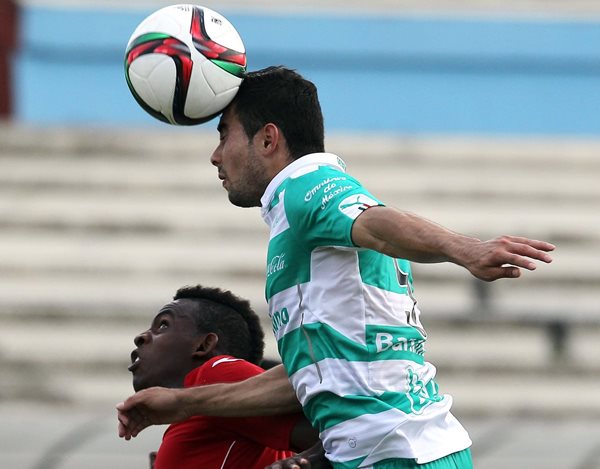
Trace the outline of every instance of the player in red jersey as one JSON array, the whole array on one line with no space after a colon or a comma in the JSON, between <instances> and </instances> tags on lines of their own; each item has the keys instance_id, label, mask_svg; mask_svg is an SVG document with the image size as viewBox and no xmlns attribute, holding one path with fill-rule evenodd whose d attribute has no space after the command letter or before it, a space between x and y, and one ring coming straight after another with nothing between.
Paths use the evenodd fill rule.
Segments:
<instances>
[{"instance_id":1,"label":"player in red jersey","mask_svg":"<svg viewBox=\"0 0 600 469\"><path fill-rule=\"evenodd\" d=\"M257 364L263 359L264 337L258 318L247 301L220 289L197 286L179 289L173 301L162 308L153 320L150 328L134 338L136 349L131 353L132 364L129 369L133 375L133 386L136 391L156 386L180 388L241 381L264 372ZM181 422L170 425L165 433L154 463L154 469L189 469L201 467L205 469L262 469L275 461L293 456L292 450L300 451L310 447L319 439L317 433L300 413L283 416L232 418L193 416Z\"/></svg>"}]
</instances>

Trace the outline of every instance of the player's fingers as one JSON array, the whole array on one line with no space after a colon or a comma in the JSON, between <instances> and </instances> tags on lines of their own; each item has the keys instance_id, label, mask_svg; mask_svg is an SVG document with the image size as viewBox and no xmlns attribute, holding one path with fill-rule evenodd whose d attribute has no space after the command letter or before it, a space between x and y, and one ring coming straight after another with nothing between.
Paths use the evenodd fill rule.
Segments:
<instances>
[{"instance_id":1,"label":"player's fingers","mask_svg":"<svg viewBox=\"0 0 600 469\"><path fill-rule=\"evenodd\" d=\"M120 423L125 427L127 427L129 423L129 417L127 413L126 412L118 411L117 412L117 418Z\"/></svg>"},{"instance_id":2,"label":"player's fingers","mask_svg":"<svg viewBox=\"0 0 600 469\"><path fill-rule=\"evenodd\" d=\"M118 422L118 435L120 438L124 438L127 439L127 433L125 428L121 422Z\"/></svg>"},{"instance_id":3,"label":"player's fingers","mask_svg":"<svg viewBox=\"0 0 600 469\"><path fill-rule=\"evenodd\" d=\"M121 439L122 438L124 437L127 438L128 434L126 427L119 419L118 424L118 435Z\"/></svg>"},{"instance_id":4,"label":"player's fingers","mask_svg":"<svg viewBox=\"0 0 600 469\"><path fill-rule=\"evenodd\" d=\"M144 418L137 408L132 408L126 413L119 410L118 417L120 424L120 437L121 433L128 438L134 437L144 428L138 428L144 420Z\"/></svg>"},{"instance_id":5,"label":"player's fingers","mask_svg":"<svg viewBox=\"0 0 600 469\"><path fill-rule=\"evenodd\" d=\"M497 240L507 251L518 254L548 263L552 262L552 256L548 253L555 249L555 246L547 242L520 237L510 236L503 236L497 239Z\"/></svg>"},{"instance_id":6,"label":"player's fingers","mask_svg":"<svg viewBox=\"0 0 600 469\"><path fill-rule=\"evenodd\" d=\"M289 468L292 469L306 469L310 468L310 464L308 460L304 458L296 458L293 460L294 464Z\"/></svg>"},{"instance_id":7,"label":"player's fingers","mask_svg":"<svg viewBox=\"0 0 600 469\"><path fill-rule=\"evenodd\" d=\"M152 425L152 421L144 411L137 408L131 409L134 414L132 420L130 424L130 430L132 437L135 437L142 431L146 428Z\"/></svg>"},{"instance_id":8,"label":"player's fingers","mask_svg":"<svg viewBox=\"0 0 600 469\"><path fill-rule=\"evenodd\" d=\"M533 261L540 261L548 263L552 262L552 258L550 254L523 243L513 242L505 238L494 242L495 245L489 253L486 264L490 267L499 267L507 265L512 265L530 270L536 270L536 263Z\"/></svg>"},{"instance_id":9,"label":"player's fingers","mask_svg":"<svg viewBox=\"0 0 600 469\"><path fill-rule=\"evenodd\" d=\"M266 469L310 469L310 464L308 460L304 458L291 458L275 462L265 468Z\"/></svg>"},{"instance_id":10,"label":"player's fingers","mask_svg":"<svg viewBox=\"0 0 600 469\"><path fill-rule=\"evenodd\" d=\"M142 431L149 426L151 424L147 421L139 421L131 430L131 435L132 437L136 437Z\"/></svg>"},{"instance_id":11,"label":"player's fingers","mask_svg":"<svg viewBox=\"0 0 600 469\"><path fill-rule=\"evenodd\" d=\"M521 276L521 271L518 267L512 266L506 266L499 269L500 270L500 274L498 278L517 278Z\"/></svg>"},{"instance_id":12,"label":"player's fingers","mask_svg":"<svg viewBox=\"0 0 600 469\"><path fill-rule=\"evenodd\" d=\"M127 414L119 411L117 416L118 420L118 436L127 440L131 440L131 433L129 428L130 420Z\"/></svg>"},{"instance_id":13,"label":"player's fingers","mask_svg":"<svg viewBox=\"0 0 600 469\"><path fill-rule=\"evenodd\" d=\"M519 268L515 266L499 266L501 267L486 268L482 270L472 271L473 275L483 281L490 282L503 278L517 278L521 276L521 272Z\"/></svg>"},{"instance_id":14,"label":"player's fingers","mask_svg":"<svg viewBox=\"0 0 600 469\"><path fill-rule=\"evenodd\" d=\"M514 242L529 245L537 249L548 252L555 250L556 246L550 243L543 241L524 237L514 236L506 236L502 237Z\"/></svg>"},{"instance_id":15,"label":"player's fingers","mask_svg":"<svg viewBox=\"0 0 600 469\"><path fill-rule=\"evenodd\" d=\"M535 270L536 266L534 260L541 261L547 263L552 262L552 257L547 252L541 251L525 244L515 243L507 247L507 255L505 259L503 259L503 263L517 266L525 268L529 270Z\"/></svg>"}]
</instances>

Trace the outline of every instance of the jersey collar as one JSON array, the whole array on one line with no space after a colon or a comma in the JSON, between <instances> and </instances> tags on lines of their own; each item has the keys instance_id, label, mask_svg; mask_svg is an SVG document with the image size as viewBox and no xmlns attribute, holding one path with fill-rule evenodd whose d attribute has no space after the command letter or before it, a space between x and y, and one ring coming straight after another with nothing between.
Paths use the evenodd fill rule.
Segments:
<instances>
[{"instance_id":1,"label":"jersey collar","mask_svg":"<svg viewBox=\"0 0 600 469\"><path fill-rule=\"evenodd\" d=\"M346 172L346 163L338 156L331 153L312 153L301 157L295 160L279 172L269 183L261 199L261 210L264 216L269 210L271 202L277 189L287 178L303 174L319 166L329 166L334 167L342 172Z\"/></svg>"}]
</instances>

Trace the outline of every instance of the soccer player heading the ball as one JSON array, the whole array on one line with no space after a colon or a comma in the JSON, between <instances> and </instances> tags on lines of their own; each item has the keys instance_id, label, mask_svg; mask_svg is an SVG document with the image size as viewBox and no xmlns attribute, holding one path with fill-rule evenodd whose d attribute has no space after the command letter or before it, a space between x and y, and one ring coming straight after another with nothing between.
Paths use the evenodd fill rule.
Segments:
<instances>
[{"instance_id":1,"label":"soccer player heading the ball","mask_svg":"<svg viewBox=\"0 0 600 469\"><path fill-rule=\"evenodd\" d=\"M435 380L435 368L424 357L426 337L413 291L413 279L409 261L428 263L451 262L466 268L473 276L487 281L519 277L522 269L535 270L535 261L551 262L549 243L515 236L502 236L485 241L454 232L414 214L387 206L349 174L341 157L325 152L323 120L315 86L291 69L272 67L248 74L231 104L224 110L218 126L220 141L211 158L231 203L243 207L261 206L262 216L271 229L266 266L266 292L272 323L283 365L242 383L183 390L153 389L133 396L119 406L120 436L133 437L149 424L176 421L191 413L218 415L256 415L293 410L295 396L314 427L318 429L327 457L335 468L471 468L470 437L451 412L452 398L441 392Z\"/></svg>"},{"instance_id":2,"label":"soccer player heading the ball","mask_svg":"<svg viewBox=\"0 0 600 469\"><path fill-rule=\"evenodd\" d=\"M131 354L132 364L129 368L133 375L133 387L137 391L155 386L179 388L240 381L264 372L258 365L262 359L264 345L263 336L258 317L247 302L229 292L214 288L196 286L178 289L173 301L162 308L153 320L149 329L136 336L134 340L136 348ZM154 462L154 469L181 469L201 467L205 469L240 468L262 469L275 461L294 456L290 449L299 450L309 448L318 441L317 434L302 414L296 413L283 416L268 417L227 418L194 416L168 427Z\"/></svg>"}]
</instances>

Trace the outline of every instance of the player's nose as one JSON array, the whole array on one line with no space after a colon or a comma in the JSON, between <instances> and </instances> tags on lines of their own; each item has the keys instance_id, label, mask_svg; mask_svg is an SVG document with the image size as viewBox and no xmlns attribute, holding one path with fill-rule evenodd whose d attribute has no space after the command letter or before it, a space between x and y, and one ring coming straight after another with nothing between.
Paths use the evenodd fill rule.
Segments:
<instances>
[{"instance_id":1,"label":"player's nose","mask_svg":"<svg viewBox=\"0 0 600 469\"><path fill-rule=\"evenodd\" d=\"M221 158L219 150L214 150L210 157L210 161L212 165L217 166L220 164L221 160Z\"/></svg>"},{"instance_id":2,"label":"player's nose","mask_svg":"<svg viewBox=\"0 0 600 469\"><path fill-rule=\"evenodd\" d=\"M150 333L149 329L137 335L134 339L134 343L138 348L142 345L148 342L150 334Z\"/></svg>"}]
</instances>

